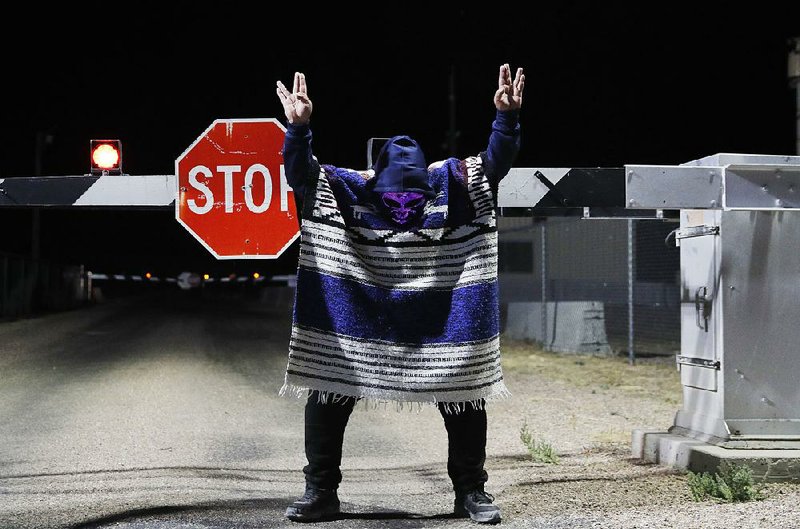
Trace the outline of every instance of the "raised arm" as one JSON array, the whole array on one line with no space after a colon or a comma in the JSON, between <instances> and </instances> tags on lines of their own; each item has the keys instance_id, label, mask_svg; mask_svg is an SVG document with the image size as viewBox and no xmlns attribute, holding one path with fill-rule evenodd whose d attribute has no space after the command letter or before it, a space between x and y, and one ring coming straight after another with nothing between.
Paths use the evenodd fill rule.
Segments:
<instances>
[{"instance_id":1,"label":"raised arm","mask_svg":"<svg viewBox=\"0 0 800 529\"><path fill-rule=\"evenodd\" d=\"M510 68L508 64L500 66L498 82L498 88L494 96L494 101L497 112L492 127L485 159L485 170L488 177L496 183L500 181L509 171L520 148L520 135L519 114L521 109L525 80L525 76L522 68L518 68L512 81Z\"/></svg>"},{"instance_id":2,"label":"raised arm","mask_svg":"<svg viewBox=\"0 0 800 529\"><path fill-rule=\"evenodd\" d=\"M294 77L293 88L291 92L287 89L281 81L277 82L276 92L283 106L287 121L287 131L285 137L283 149L284 164L287 181L298 199L302 200L305 190L305 186L313 167L313 157L311 145L312 135L309 124L313 106L307 94L307 87L304 73L296 72Z\"/></svg>"}]
</instances>

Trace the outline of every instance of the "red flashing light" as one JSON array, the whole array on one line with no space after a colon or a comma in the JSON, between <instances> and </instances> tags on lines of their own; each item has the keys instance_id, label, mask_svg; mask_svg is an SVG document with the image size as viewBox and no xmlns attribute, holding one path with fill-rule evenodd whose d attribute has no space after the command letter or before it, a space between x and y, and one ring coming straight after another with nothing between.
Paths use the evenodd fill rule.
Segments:
<instances>
[{"instance_id":1,"label":"red flashing light","mask_svg":"<svg viewBox=\"0 0 800 529\"><path fill-rule=\"evenodd\" d=\"M90 140L91 175L118 175L122 174L122 149L120 140Z\"/></svg>"}]
</instances>

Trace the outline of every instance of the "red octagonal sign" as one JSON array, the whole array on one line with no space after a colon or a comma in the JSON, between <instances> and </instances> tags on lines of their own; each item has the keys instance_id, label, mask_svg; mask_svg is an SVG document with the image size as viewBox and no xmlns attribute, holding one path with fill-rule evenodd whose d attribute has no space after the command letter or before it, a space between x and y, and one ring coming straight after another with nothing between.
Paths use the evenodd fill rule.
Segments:
<instances>
[{"instance_id":1,"label":"red octagonal sign","mask_svg":"<svg viewBox=\"0 0 800 529\"><path fill-rule=\"evenodd\" d=\"M278 258L299 235L299 226L293 194L286 181L281 153L286 129L275 119L217 119L175 162L177 186L176 219L218 259L263 258Z\"/></svg>"}]
</instances>

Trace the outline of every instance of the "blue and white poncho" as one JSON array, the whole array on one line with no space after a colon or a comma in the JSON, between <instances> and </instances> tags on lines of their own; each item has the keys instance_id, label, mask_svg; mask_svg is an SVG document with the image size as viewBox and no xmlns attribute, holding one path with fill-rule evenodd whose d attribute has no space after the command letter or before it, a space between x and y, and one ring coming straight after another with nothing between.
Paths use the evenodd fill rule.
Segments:
<instances>
[{"instance_id":1,"label":"blue and white poncho","mask_svg":"<svg viewBox=\"0 0 800 529\"><path fill-rule=\"evenodd\" d=\"M294 311L285 382L279 393L301 396L315 390L323 402L352 396L374 402L447 404L448 409L457 410L467 403L480 404L482 400L508 396L500 361L497 261L496 186L484 173L484 155L460 160L453 157L429 170L429 182L435 193L415 227L397 227L374 207L374 194L366 185L373 171L362 172L317 164L318 178L307 181L303 207Z\"/></svg>"}]
</instances>

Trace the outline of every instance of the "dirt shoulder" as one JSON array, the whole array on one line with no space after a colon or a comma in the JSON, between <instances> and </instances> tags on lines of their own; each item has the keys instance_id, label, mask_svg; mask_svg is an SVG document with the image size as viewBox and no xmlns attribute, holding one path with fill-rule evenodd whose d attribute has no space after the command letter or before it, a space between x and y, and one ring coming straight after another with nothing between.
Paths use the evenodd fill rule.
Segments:
<instances>
[{"instance_id":1,"label":"dirt shoulder","mask_svg":"<svg viewBox=\"0 0 800 529\"><path fill-rule=\"evenodd\" d=\"M675 412L681 407L682 391L673 357L640 358L631 366L627 358L547 353L530 344L506 339L502 341L504 373L513 397L507 401L492 404L487 467L490 472L490 483L504 509L505 524L522 527L607 527L612 528L673 527L710 529L735 526L749 528L800 528L800 484L771 484L763 486L765 500L736 504L720 504L710 501L697 503L692 499L685 472L668 467L646 463L631 457L630 444L632 431L637 428L667 429L672 423ZM559 459L557 464L535 462L517 434L524 427L537 439L552 446Z\"/></svg>"}]
</instances>

